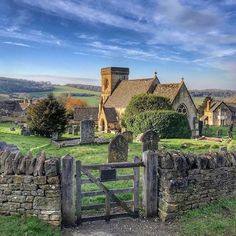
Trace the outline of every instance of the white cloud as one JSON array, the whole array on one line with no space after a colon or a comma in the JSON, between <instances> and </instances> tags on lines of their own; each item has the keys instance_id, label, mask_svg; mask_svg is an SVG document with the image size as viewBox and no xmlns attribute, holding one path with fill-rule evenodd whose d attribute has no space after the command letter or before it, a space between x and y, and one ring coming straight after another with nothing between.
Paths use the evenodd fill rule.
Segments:
<instances>
[{"instance_id":1,"label":"white cloud","mask_svg":"<svg viewBox=\"0 0 236 236\"><path fill-rule=\"evenodd\" d=\"M28 44L16 42L6 41L1 43L11 45L17 46L30 48L34 48L32 46Z\"/></svg>"}]
</instances>

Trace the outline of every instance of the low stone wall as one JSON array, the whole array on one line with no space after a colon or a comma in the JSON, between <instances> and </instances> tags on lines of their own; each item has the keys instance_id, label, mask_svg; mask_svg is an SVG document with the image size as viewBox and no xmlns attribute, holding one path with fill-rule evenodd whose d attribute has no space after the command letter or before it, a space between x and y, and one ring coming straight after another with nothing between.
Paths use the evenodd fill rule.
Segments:
<instances>
[{"instance_id":1,"label":"low stone wall","mask_svg":"<svg viewBox=\"0 0 236 236\"><path fill-rule=\"evenodd\" d=\"M55 226L61 226L61 193L59 169L59 159L47 159L44 153L37 157L34 157L30 154L24 157L19 153L12 153L8 151L0 152L0 214L5 215L12 215L35 216Z\"/></svg>"},{"instance_id":2,"label":"low stone wall","mask_svg":"<svg viewBox=\"0 0 236 236\"><path fill-rule=\"evenodd\" d=\"M216 200L232 197L236 197L236 154L223 152L219 153L214 153L202 155L184 154L176 152L176 153L158 153L159 173L159 215L162 220L168 220L172 219L186 210L204 206Z\"/></svg>"}]
</instances>

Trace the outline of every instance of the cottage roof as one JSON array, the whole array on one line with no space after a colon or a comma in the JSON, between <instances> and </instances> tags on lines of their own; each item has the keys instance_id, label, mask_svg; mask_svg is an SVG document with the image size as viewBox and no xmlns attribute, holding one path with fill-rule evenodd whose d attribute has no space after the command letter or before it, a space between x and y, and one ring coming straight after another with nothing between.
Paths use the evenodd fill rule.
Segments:
<instances>
[{"instance_id":1,"label":"cottage roof","mask_svg":"<svg viewBox=\"0 0 236 236\"><path fill-rule=\"evenodd\" d=\"M74 120L77 121L87 120L92 119L90 120L98 121L98 114L99 110L98 107L88 107L80 108L82 107L77 107L76 109L75 107L74 114Z\"/></svg>"},{"instance_id":2,"label":"cottage roof","mask_svg":"<svg viewBox=\"0 0 236 236\"><path fill-rule=\"evenodd\" d=\"M231 111L236 113L236 104L234 103L226 103L229 108Z\"/></svg>"},{"instance_id":3,"label":"cottage roof","mask_svg":"<svg viewBox=\"0 0 236 236\"><path fill-rule=\"evenodd\" d=\"M18 101L11 100L8 100L4 101L0 101L0 114L5 115L9 115L13 113L18 113L22 112L21 106L20 105Z\"/></svg>"},{"instance_id":4,"label":"cottage roof","mask_svg":"<svg viewBox=\"0 0 236 236\"><path fill-rule=\"evenodd\" d=\"M169 98L171 102L172 103L177 95L181 87L182 83L173 83L169 84L158 84L156 88L153 93L154 94L158 96Z\"/></svg>"},{"instance_id":5,"label":"cottage roof","mask_svg":"<svg viewBox=\"0 0 236 236\"><path fill-rule=\"evenodd\" d=\"M115 108L111 107L107 107L107 109L105 106L104 110L106 118L108 123L117 122L118 120L117 114Z\"/></svg>"},{"instance_id":6,"label":"cottage roof","mask_svg":"<svg viewBox=\"0 0 236 236\"><path fill-rule=\"evenodd\" d=\"M155 78L147 78L149 79L131 80L125 80L121 81L117 87L112 94L105 103L105 107L109 107L126 108L129 103L132 97L136 95L144 93L151 92L152 86L154 83L158 83L157 79Z\"/></svg>"}]
</instances>

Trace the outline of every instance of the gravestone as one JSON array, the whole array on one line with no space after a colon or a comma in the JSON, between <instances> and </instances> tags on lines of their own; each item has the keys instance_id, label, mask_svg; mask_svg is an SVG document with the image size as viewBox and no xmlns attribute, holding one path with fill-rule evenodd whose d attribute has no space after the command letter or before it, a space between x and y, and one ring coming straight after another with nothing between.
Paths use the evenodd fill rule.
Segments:
<instances>
[{"instance_id":1,"label":"gravestone","mask_svg":"<svg viewBox=\"0 0 236 236\"><path fill-rule=\"evenodd\" d=\"M68 127L67 132L68 130L68 134L72 134L73 133L72 130L73 132L72 128L73 127Z\"/></svg>"},{"instance_id":2,"label":"gravestone","mask_svg":"<svg viewBox=\"0 0 236 236\"><path fill-rule=\"evenodd\" d=\"M143 143L142 148L142 150L143 152L149 150L156 151L158 148L158 142L160 141L159 134L157 132L150 130L149 130L144 133L143 134L141 138L141 142Z\"/></svg>"},{"instance_id":3,"label":"gravestone","mask_svg":"<svg viewBox=\"0 0 236 236\"><path fill-rule=\"evenodd\" d=\"M120 134L119 134L109 143L108 148L108 163L117 162L126 162L128 159L128 143L124 136Z\"/></svg>"},{"instance_id":4,"label":"gravestone","mask_svg":"<svg viewBox=\"0 0 236 236\"><path fill-rule=\"evenodd\" d=\"M30 136L31 134L29 129L25 127L22 127L21 131L21 135L26 136Z\"/></svg>"},{"instance_id":5,"label":"gravestone","mask_svg":"<svg viewBox=\"0 0 236 236\"><path fill-rule=\"evenodd\" d=\"M95 127L95 122L92 120L83 120L82 122L81 120L80 127L80 143L83 144L89 144L94 143L95 139L94 129Z\"/></svg>"},{"instance_id":6,"label":"gravestone","mask_svg":"<svg viewBox=\"0 0 236 236\"><path fill-rule=\"evenodd\" d=\"M73 125L73 134L74 136L78 136L79 132L79 128L76 124L74 127Z\"/></svg>"},{"instance_id":7,"label":"gravestone","mask_svg":"<svg viewBox=\"0 0 236 236\"><path fill-rule=\"evenodd\" d=\"M52 135L52 140L55 141L59 140L59 133L57 132L53 132Z\"/></svg>"},{"instance_id":8,"label":"gravestone","mask_svg":"<svg viewBox=\"0 0 236 236\"><path fill-rule=\"evenodd\" d=\"M219 148L219 152L227 152L227 148L228 147L224 146Z\"/></svg>"},{"instance_id":9,"label":"gravestone","mask_svg":"<svg viewBox=\"0 0 236 236\"><path fill-rule=\"evenodd\" d=\"M128 143L133 143L133 132L129 131L125 131L121 134L124 136Z\"/></svg>"},{"instance_id":10,"label":"gravestone","mask_svg":"<svg viewBox=\"0 0 236 236\"><path fill-rule=\"evenodd\" d=\"M222 129L218 129L216 133L217 138L218 138L222 137L223 133L223 130Z\"/></svg>"}]
</instances>

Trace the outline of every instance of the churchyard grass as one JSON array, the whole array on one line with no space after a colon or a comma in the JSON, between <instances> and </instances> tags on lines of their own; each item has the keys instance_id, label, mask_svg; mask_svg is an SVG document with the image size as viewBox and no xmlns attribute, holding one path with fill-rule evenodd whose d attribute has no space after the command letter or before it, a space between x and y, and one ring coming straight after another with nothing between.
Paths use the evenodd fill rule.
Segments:
<instances>
[{"instance_id":1,"label":"churchyard grass","mask_svg":"<svg viewBox=\"0 0 236 236\"><path fill-rule=\"evenodd\" d=\"M60 149L51 144L50 139L44 137L28 136L20 136L20 130L10 131L10 127L14 125L7 123L0 123L0 141L3 141L17 145L23 154L26 154L31 149L34 155L43 150L46 152L47 156L60 157L64 155L69 154L79 160L84 164L106 163L108 150L108 145L85 145L73 147L62 148ZM228 235L234 235L232 233L235 228L236 222L236 199L235 199L217 203L205 208L193 210L188 212L181 217L176 223L182 227L180 227L182 235L202 235L206 232L207 235L222 235L222 232L228 232ZM160 148L164 148L167 150L179 150L184 152L201 153L205 153L211 151L218 151L220 146L227 146L228 150L232 151L236 151L236 140L234 140L229 144L227 144L226 140L221 143L202 140L201 141L190 139L163 139L160 143ZM51 228L42 226L43 223L34 223L38 221L34 219L25 220L17 217L0 217L0 235L14 235L15 232L13 230L17 227L9 227L9 224L13 225L17 223L19 229L15 235L24 235L24 231L35 232L31 235L60 235L57 231L54 232ZM133 161L133 157L137 156L141 157L141 143L135 142L129 145L129 161ZM133 186L131 181L120 181L118 182L114 182L104 183L111 189L125 188ZM97 196L93 198L83 198L83 205L104 203L105 199L103 196ZM83 191L99 190L94 184L83 185ZM132 194L128 193L118 195L123 200L130 200ZM119 174L132 174L131 170L119 170ZM106 137L110 138L115 135L110 134L105 134ZM140 201L142 198L142 191L140 191ZM67 137L72 137L71 135L67 135Z\"/></svg>"},{"instance_id":2,"label":"churchyard grass","mask_svg":"<svg viewBox=\"0 0 236 236\"><path fill-rule=\"evenodd\" d=\"M181 217L176 222L181 233L181 235L191 236L195 236L206 235L211 236L232 235L236 235L236 197L231 199L224 200L214 203L213 203L206 207L197 209L191 210L187 212Z\"/></svg>"},{"instance_id":3,"label":"churchyard grass","mask_svg":"<svg viewBox=\"0 0 236 236\"><path fill-rule=\"evenodd\" d=\"M16 216L0 216L0 235L3 236L55 236L60 236L61 234L59 229L52 228L52 227L42 221L38 219L33 217L29 218L27 218Z\"/></svg>"}]
</instances>

